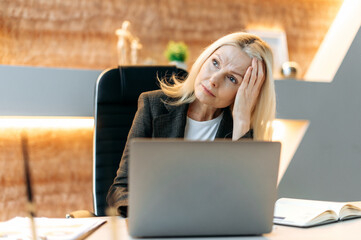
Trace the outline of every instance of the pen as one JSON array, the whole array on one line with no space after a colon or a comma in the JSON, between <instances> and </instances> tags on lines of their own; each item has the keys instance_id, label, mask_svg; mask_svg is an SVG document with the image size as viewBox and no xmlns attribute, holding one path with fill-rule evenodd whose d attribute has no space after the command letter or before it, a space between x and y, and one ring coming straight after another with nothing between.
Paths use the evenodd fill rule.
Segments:
<instances>
[{"instance_id":1,"label":"pen","mask_svg":"<svg viewBox=\"0 0 361 240\"><path fill-rule=\"evenodd\" d=\"M31 185L31 179L29 167L29 161L28 146L27 135L23 132L21 135L21 140L22 152L24 163L24 170L26 187L27 199L27 210L29 214L30 221L32 234L33 239L36 240L37 238L35 223L34 219L35 215L35 206L33 202L33 197Z\"/></svg>"}]
</instances>

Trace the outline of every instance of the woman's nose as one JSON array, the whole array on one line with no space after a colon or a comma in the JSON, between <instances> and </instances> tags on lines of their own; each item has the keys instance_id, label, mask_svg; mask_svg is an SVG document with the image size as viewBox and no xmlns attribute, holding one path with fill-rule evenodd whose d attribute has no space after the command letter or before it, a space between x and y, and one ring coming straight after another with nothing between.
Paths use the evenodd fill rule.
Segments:
<instances>
[{"instance_id":1,"label":"woman's nose","mask_svg":"<svg viewBox=\"0 0 361 240\"><path fill-rule=\"evenodd\" d=\"M210 80L210 84L214 87L218 87L219 85L219 78L220 80L219 74L215 73L211 76Z\"/></svg>"}]
</instances>

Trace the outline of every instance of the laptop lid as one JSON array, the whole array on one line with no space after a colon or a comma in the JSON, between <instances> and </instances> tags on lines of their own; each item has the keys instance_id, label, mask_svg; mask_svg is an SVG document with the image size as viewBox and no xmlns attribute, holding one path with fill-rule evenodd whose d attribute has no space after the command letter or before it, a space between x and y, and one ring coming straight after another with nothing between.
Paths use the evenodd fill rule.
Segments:
<instances>
[{"instance_id":1,"label":"laptop lid","mask_svg":"<svg viewBox=\"0 0 361 240\"><path fill-rule=\"evenodd\" d=\"M129 175L129 194L128 223L130 235L134 237L204 236L258 235L272 231L274 206L277 195L277 179L279 164L281 143L277 142L235 141L226 140L206 141L191 141L171 139L133 139L130 146Z\"/></svg>"}]
</instances>

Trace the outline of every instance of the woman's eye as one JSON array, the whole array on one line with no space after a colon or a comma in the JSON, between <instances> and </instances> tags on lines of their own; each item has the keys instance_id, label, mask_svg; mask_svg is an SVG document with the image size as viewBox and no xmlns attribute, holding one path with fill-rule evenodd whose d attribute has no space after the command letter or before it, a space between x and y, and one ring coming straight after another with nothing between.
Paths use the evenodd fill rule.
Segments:
<instances>
[{"instance_id":1,"label":"woman's eye","mask_svg":"<svg viewBox=\"0 0 361 240\"><path fill-rule=\"evenodd\" d=\"M235 77L231 76L228 77L231 82L235 84L237 84L237 79Z\"/></svg>"},{"instance_id":2,"label":"woman's eye","mask_svg":"<svg viewBox=\"0 0 361 240\"><path fill-rule=\"evenodd\" d=\"M219 64L217 60L213 59L212 62L213 65L217 68L219 68Z\"/></svg>"}]
</instances>

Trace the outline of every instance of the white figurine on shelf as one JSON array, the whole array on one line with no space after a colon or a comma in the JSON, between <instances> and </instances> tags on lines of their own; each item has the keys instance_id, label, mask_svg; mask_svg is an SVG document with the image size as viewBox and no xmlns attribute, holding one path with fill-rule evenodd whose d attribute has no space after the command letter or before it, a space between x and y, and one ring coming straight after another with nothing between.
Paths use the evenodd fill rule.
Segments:
<instances>
[{"instance_id":1,"label":"white figurine on shelf","mask_svg":"<svg viewBox=\"0 0 361 240\"><path fill-rule=\"evenodd\" d=\"M115 32L118 37L117 49L118 55L118 65L124 65L129 64L128 55L129 50L129 45L130 43L133 39L133 37L129 30L128 30L130 23L129 21L124 21L122 25L122 28L116 30L116 32Z\"/></svg>"},{"instance_id":2,"label":"white figurine on shelf","mask_svg":"<svg viewBox=\"0 0 361 240\"><path fill-rule=\"evenodd\" d=\"M142 48L142 45L140 43L138 38L133 38L133 40L131 42L131 63L135 65L136 63L137 65L138 51L138 50Z\"/></svg>"}]
</instances>

